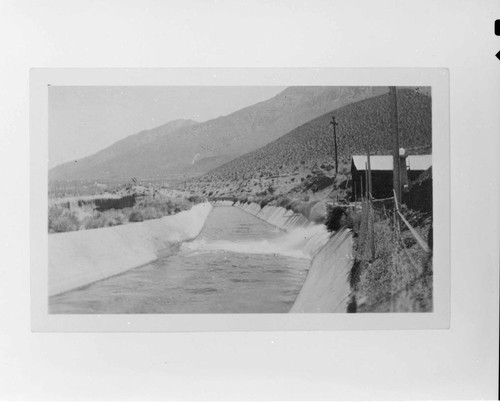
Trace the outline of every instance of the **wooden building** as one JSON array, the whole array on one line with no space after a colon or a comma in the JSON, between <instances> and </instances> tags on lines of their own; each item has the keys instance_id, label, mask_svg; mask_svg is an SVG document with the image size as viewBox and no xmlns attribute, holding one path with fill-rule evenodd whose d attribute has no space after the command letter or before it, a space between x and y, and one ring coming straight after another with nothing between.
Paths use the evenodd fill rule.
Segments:
<instances>
[{"instance_id":1,"label":"wooden building","mask_svg":"<svg viewBox=\"0 0 500 402\"><path fill-rule=\"evenodd\" d=\"M376 199L388 198L393 196L393 155L371 155L370 160L372 183L372 196ZM404 192L409 190L409 183L415 180L425 171L431 167L432 163L432 155L412 155L400 158L401 166L401 181ZM353 155L351 161L352 191L352 201L359 201L366 196L368 159L366 155Z\"/></svg>"},{"instance_id":2,"label":"wooden building","mask_svg":"<svg viewBox=\"0 0 500 402\"><path fill-rule=\"evenodd\" d=\"M416 180L411 182L411 187L408 193L404 194L404 203L411 209L426 213L432 213L433 209L433 192L432 167L431 167L418 177Z\"/></svg>"}]
</instances>

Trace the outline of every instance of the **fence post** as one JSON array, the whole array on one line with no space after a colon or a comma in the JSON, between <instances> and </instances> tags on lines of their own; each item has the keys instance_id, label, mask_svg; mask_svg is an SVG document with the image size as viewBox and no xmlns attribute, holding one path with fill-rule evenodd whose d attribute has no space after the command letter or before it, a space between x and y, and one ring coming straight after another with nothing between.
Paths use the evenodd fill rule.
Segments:
<instances>
[{"instance_id":1,"label":"fence post","mask_svg":"<svg viewBox=\"0 0 500 402\"><path fill-rule=\"evenodd\" d=\"M373 206L370 198L369 201L369 213L370 211L369 217L370 233L371 241L370 239L371 255L371 261L373 262L375 259L375 245L374 240L375 236L374 223L374 215ZM370 196L371 198L371 193Z\"/></svg>"},{"instance_id":2,"label":"fence post","mask_svg":"<svg viewBox=\"0 0 500 402\"><path fill-rule=\"evenodd\" d=\"M399 212L398 201L396 193L396 192L393 188L394 200L395 206L395 210L398 214Z\"/></svg>"},{"instance_id":3,"label":"fence post","mask_svg":"<svg viewBox=\"0 0 500 402\"><path fill-rule=\"evenodd\" d=\"M399 215L404 224L406 225L418 243L426 253L430 253L430 249L427 244L415 229L410 224L399 210L396 194L394 191L395 200L396 212L396 214Z\"/></svg>"},{"instance_id":4,"label":"fence post","mask_svg":"<svg viewBox=\"0 0 500 402\"><path fill-rule=\"evenodd\" d=\"M362 203L364 195L363 190L363 176L364 175L360 174L360 198Z\"/></svg>"}]
</instances>

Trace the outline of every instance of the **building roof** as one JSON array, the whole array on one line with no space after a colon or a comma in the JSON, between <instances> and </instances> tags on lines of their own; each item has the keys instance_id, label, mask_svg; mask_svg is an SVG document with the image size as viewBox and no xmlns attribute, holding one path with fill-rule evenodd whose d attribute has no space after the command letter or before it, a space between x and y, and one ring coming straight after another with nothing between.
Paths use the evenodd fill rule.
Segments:
<instances>
[{"instance_id":1,"label":"building roof","mask_svg":"<svg viewBox=\"0 0 500 402\"><path fill-rule=\"evenodd\" d=\"M424 171L432 166L432 155L409 155L406 159L407 168L414 171ZM393 171L393 155L372 155L370 158L370 166L372 171ZM367 155L352 155L352 161L357 170L364 171L367 163Z\"/></svg>"},{"instance_id":2,"label":"building roof","mask_svg":"<svg viewBox=\"0 0 500 402\"><path fill-rule=\"evenodd\" d=\"M411 170L419 170L424 171L428 169L432 166L432 155L411 155L407 157L406 161L407 167Z\"/></svg>"},{"instance_id":3,"label":"building roof","mask_svg":"<svg viewBox=\"0 0 500 402\"><path fill-rule=\"evenodd\" d=\"M393 159L392 155L371 155L370 158L370 164L371 170L388 170L393 171ZM357 170L364 171L367 164L367 155L353 155L352 160Z\"/></svg>"}]
</instances>

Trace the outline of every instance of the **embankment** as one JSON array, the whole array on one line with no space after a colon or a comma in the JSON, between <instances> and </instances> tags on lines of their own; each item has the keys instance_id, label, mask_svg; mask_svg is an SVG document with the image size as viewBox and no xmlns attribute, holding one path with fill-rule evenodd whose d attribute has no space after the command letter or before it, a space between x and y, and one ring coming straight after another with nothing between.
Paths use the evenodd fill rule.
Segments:
<instances>
[{"instance_id":1,"label":"embankment","mask_svg":"<svg viewBox=\"0 0 500 402\"><path fill-rule=\"evenodd\" d=\"M331 235L325 229L321 236L308 243L313 246L311 264L306 279L292 308L289 313L346 313L350 293L349 275L353 262L353 242L350 229L343 229ZM242 204L237 202L233 205L281 229L288 231L300 227L307 227L316 225L304 216L281 207L269 206L261 208L259 204L253 203ZM214 206L230 206L234 204L229 201L217 201Z\"/></svg>"},{"instance_id":2,"label":"embankment","mask_svg":"<svg viewBox=\"0 0 500 402\"><path fill-rule=\"evenodd\" d=\"M105 228L63 233L49 234L49 295L55 295L126 271L157 259L160 252L164 251L181 242L193 239L199 234L212 208L211 204L206 203L193 206L189 211L185 211L158 219Z\"/></svg>"}]
</instances>

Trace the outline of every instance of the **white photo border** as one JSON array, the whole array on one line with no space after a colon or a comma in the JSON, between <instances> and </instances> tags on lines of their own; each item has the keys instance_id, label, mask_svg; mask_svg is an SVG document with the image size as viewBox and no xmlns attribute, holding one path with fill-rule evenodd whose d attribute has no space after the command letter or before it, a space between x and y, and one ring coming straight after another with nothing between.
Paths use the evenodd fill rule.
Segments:
<instances>
[{"instance_id":1,"label":"white photo border","mask_svg":"<svg viewBox=\"0 0 500 402\"><path fill-rule=\"evenodd\" d=\"M449 71L445 68L209 68L142 69L89 68L85 69L32 69L30 75L30 231L31 285L31 327L33 332L144 332L290 331L446 329L450 327L450 286L451 282L450 251L450 166ZM433 312L426 313L294 314L76 314L48 314L48 244L47 221L48 189L48 87L55 86L309 86L424 86L432 88L433 225L434 232L433 277Z\"/></svg>"}]
</instances>

